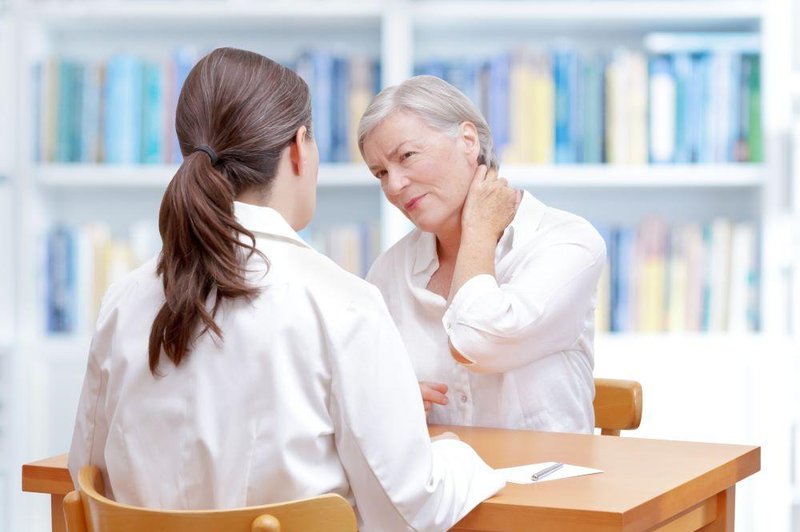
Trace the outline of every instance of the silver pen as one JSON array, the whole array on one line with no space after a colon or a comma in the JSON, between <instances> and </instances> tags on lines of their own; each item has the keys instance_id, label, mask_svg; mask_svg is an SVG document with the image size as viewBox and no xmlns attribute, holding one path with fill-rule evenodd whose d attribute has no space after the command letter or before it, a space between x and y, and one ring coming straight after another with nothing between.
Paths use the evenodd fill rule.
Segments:
<instances>
[{"instance_id":1,"label":"silver pen","mask_svg":"<svg viewBox=\"0 0 800 532\"><path fill-rule=\"evenodd\" d=\"M563 467L564 463L555 463L538 471L532 474L531 480L536 481L540 480L558 470Z\"/></svg>"}]
</instances>

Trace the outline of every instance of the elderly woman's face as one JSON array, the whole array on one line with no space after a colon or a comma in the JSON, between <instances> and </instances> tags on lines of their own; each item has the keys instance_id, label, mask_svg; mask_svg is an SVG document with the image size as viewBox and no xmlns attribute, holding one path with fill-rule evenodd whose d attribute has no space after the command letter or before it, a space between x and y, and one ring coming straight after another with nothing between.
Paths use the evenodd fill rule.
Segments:
<instances>
[{"instance_id":1,"label":"elderly woman's face","mask_svg":"<svg viewBox=\"0 0 800 532\"><path fill-rule=\"evenodd\" d=\"M398 111L388 117L366 137L363 146L365 161L373 174L380 180L382 189L387 199L400 210L422 231L437 233L459 227L462 207L476 168L479 143L472 124L463 125L459 134L453 137L430 127L414 113Z\"/></svg>"}]
</instances>

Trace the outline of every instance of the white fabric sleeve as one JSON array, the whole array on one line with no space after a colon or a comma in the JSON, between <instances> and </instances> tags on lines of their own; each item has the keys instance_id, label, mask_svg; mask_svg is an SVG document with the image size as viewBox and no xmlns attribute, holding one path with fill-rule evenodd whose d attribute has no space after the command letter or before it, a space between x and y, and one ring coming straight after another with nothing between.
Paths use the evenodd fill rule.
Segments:
<instances>
[{"instance_id":1,"label":"white fabric sleeve","mask_svg":"<svg viewBox=\"0 0 800 532\"><path fill-rule=\"evenodd\" d=\"M453 439L430 443L419 387L401 339L377 290L371 287L367 308L351 309L353 319L342 320L351 323L348 330L341 331L342 345L332 345L331 361L333 369L331 410L336 428L337 450L346 471L362 522L362 530L422 530L441 531L451 527L479 503L499 490L506 482L465 443Z\"/></svg>"},{"instance_id":2,"label":"white fabric sleeve","mask_svg":"<svg viewBox=\"0 0 800 532\"><path fill-rule=\"evenodd\" d=\"M91 464L97 466L104 475L105 486L109 486L104 452L108 433L108 423L104 409L107 390L108 375L103 371L102 364L111 348L113 329L104 310L105 303L101 307L98 325L91 342L86 372L78 405L72 441L68 457L68 468L77 490L78 473L81 467Z\"/></svg>"},{"instance_id":3,"label":"white fabric sleeve","mask_svg":"<svg viewBox=\"0 0 800 532\"><path fill-rule=\"evenodd\" d=\"M86 372L77 410L73 436L68 458L68 466L73 482L77 488L78 473L81 467L91 464L97 466L103 474L107 495L112 496L105 458L105 450L109 427L105 407L107 393L108 375L103 366L111 351L114 333L116 327L117 303L131 291L137 289L137 283L125 282L112 283L105 293L98 311L98 316L90 347Z\"/></svg>"},{"instance_id":4,"label":"white fabric sleeve","mask_svg":"<svg viewBox=\"0 0 800 532\"><path fill-rule=\"evenodd\" d=\"M471 364L465 364L470 370L481 373L500 373L519 368L545 356L571 348L584 330L587 313L593 311L595 290L605 261L605 246L598 234L597 240L584 243L568 242L547 246L530 255L509 282L499 286L494 276L486 274L475 276L461 286L443 316L443 325L452 346Z\"/></svg>"}]
</instances>

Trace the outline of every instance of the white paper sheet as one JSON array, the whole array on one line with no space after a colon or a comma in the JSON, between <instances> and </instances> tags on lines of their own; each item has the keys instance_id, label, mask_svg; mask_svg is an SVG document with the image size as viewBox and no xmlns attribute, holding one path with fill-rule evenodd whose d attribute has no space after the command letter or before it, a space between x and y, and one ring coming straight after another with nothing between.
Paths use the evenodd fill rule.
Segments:
<instances>
[{"instance_id":1,"label":"white paper sheet","mask_svg":"<svg viewBox=\"0 0 800 532\"><path fill-rule=\"evenodd\" d=\"M540 483L555 480L598 473L602 473L602 470L579 466L577 465L565 464L559 469L537 481L532 480L531 477L534 473L543 469L555 463L556 462L544 462L506 468L497 469L504 477L507 482L519 484L527 484Z\"/></svg>"}]
</instances>

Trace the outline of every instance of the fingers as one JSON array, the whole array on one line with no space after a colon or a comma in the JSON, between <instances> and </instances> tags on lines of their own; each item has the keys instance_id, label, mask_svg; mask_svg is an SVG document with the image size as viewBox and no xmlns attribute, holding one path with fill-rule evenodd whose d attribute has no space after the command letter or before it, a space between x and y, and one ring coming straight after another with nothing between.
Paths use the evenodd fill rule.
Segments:
<instances>
[{"instance_id":1,"label":"fingers","mask_svg":"<svg viewBox=\"0 0 800 532\"><path fill-rule=\"evenodd\" d=\"M443 394L447 394L448 388L447 384L443 383L424 381L423 381L425 385Z\"/></svg>"},{"instance_id":2,"label":"fingers","mask_svg":"<svg viewBox=\"0 0 800 532\"><path fill-rule=\"evenodd\" d=\"M485 181L487 178L488 173L488 169L486 165L479 165L474 173L473 178L472 185L474 186Z\"/></svg>"},{"instance_id":3,"label":"fingers","mask_svg":"<svg viewBox=\"0 0 800 532\"><path fill-rule=\"evenodd\" d=\"M448 405L448 400L446 396L447 389L447 385L442 383L424 382L419 382L423 402L430 402L431 404Z\"/></svg>"}]
</instances>

